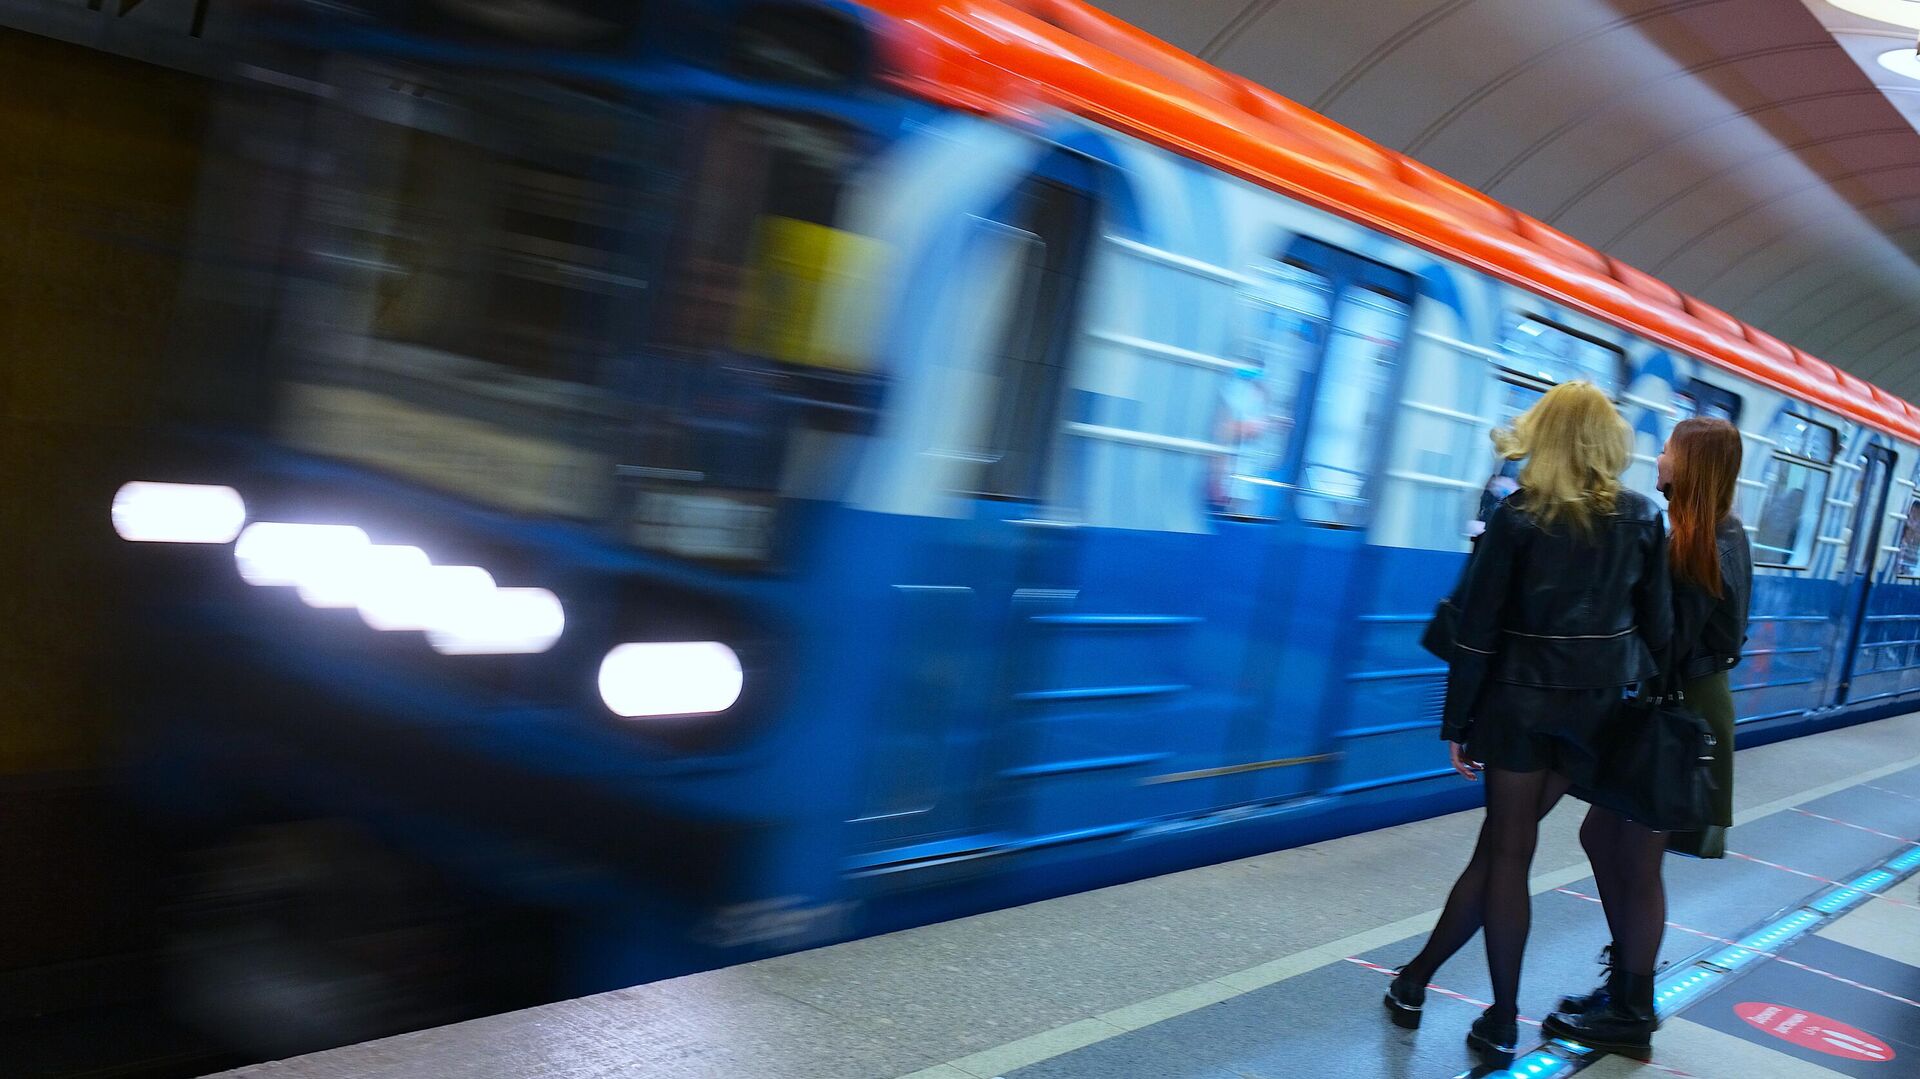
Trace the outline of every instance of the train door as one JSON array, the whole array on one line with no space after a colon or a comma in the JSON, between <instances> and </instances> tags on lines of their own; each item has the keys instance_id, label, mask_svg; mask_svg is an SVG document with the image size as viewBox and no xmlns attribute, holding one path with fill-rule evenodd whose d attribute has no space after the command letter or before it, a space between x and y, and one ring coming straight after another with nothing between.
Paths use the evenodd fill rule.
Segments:
<instances>
[{"instance_id":1,"label":"train door","mask_svg":"<svg viewBox=\"0 0 1920 1079\"><path fill-rule=\"evenodd\" d=\"M855 501L892 509L870 527L906 530L879 557L894 559L889 629L873 653L888 682L867 748L866 791L855 825L854 873L879 880L881 888L909 886L935 875L967 874L980 859L1012 850L1026 829L1019 807L1029 782L1009 756L1005 736L1029 617L1054 609L1061 593L1044 585L1052 533L1042 505L1045 470L1064 386L1063 373L1081 290L1081 269L1097 209L1099 174L1091 163L1061 153L980 201L992 208L945 222L904 287L896 362L907 374L889 410L904 435L889 456L892 470Z\"/></svg>"},{"instance_id":2,"label":"train door","mask_svg":"<svg viewBox=\"0 0 1920 1079\"><path fill-rule=\"evenodd\" d=\"M1338 769L1330 764L1335 728L1376 718L1335 715L1348 696L1349 657L1341 654L1369 589L1370 563L1366 541L1378 471L1382 468L1402 378L1400 369L1415 293L1413 279L1399 271L1312 240L1301 240L1284 253L1282 264L1291 274L1322 282L1326 293L1321 350L1302 367L1302 383L1294 399L1291 438L1275 470L1270 572L1260 591L1261 626L1247 664L1247 679L1263 709L1253 728L1257 762L1298 760L1316 767L1262 769L1251 774L1247 797L1264 800L1330 784Z\"/></svg>"},{"instance_id":3,"label":"train door","mask_svg":"<svg viewBox=\"0 0 1920 1079\"><path fill-rule=\"evenodd\" d=\"M1017 594L1020 644L1005 742L1014 774L1026 777L1021 812L1035 837L1075 836L1203 816L1224 807L1302 801L1325 784L1330 745L1322 718L1338 673L1335 643L1349 620L1380 437L1390 416L1413 287L1396 271L1318 242L1300 239L1251 275L1210 261L1204 236L1180 252L1165 249L1149 221L1137 237L1107 233L1097 239L1052 462L1046 512L1018 524L1027 574ZM1279 318L1236 336L1251 292Z\"/></svg>"},{"instance_id":4,"label":"train door","mask_svg":"<svg viewBox=\"0 0 1920 1079\"><path fill-rule=\"evenodd\" d=\"M1848 703L1867 625L1868 604L1881 544L1891 486L1894 455L1884 447L1869 445L1861 456L1862 480L1854 513L1852 539L1842 580L1843 626L1847 637L1841 654L1833 705Z\"/></svg>"}]
</instances>

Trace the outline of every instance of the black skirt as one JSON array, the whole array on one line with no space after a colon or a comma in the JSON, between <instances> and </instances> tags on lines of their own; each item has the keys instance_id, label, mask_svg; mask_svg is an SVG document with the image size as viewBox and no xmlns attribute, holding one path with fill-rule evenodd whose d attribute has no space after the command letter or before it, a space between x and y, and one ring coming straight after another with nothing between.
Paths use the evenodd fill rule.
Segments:
<instances>
[{"instance_id":1,"label":"black skirt","mask_svg":"<svg viewBox=\"0 0 1920 1079\"><path fill-rule=\"evenodd\" d=\"M1612 719L1623 693L1623 688L1577 689L1548 688L1496 682L1487 687L1467 737L1467 755L1490 768L1518 772L1555 771L1580 787L1590 786L1597 776L1599 735Z\"/></svg>"}]
</instances>

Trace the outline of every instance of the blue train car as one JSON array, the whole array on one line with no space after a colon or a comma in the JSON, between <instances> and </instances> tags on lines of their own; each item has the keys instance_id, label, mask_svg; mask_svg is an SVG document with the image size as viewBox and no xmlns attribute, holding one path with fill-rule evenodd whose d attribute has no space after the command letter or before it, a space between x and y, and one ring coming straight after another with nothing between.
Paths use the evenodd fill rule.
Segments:
<instances>
[{"instance_id":1,"label":"blue train car","mask_svg":"<svg viewBox=\"0 0 1920 1079\"><path fill-rule=\"evenodd\" d=\"M1048 73L1061 56L1108 56L1073 76L1124 101L1153 61L1077 35L1067 4L555 4L535 41L425 3L274 25L281 69L254 69L229 106L236 167L208 179L204 263L179 386L187 418L114 508L129 553L150 585L142 784L196 846L182 940L207 1009L231 1008L249 962L294 974L278 1027L311 1042L365 1034L354 993L426 987L405 1026L491 1002L575 995L1470 807L1436 737L1444 672L1416 643L1435 601L1455 579L1494 460L1487 435L1559 380L1587 378L1611 391L1639 434L1630 485L1651 489L1653 456L1677 418L1707 412L1735 419L1748 441L1740 505L1759 563L1749 657L1734 677L1744 745L1901 710L1920 688L1920 522L1908 409L1676 293L1666 322L1622 318L1601 300L1661 289L1590 252L1607 284L1570 288L1543 239L1481 229L1540 255L1538 275L1447 252L1445 243L1340 204L1338 176L1369 150L1325 124L1322 160L1273 143L1324 180L1316 193L1127 120ZM915 32L953 44L968 25L1032 67L1027 97L974 87ZM1675 339L1675 318L1756 361ZM362 894L403 865L406 901ZM1191 116L1226 107L1188 88Z\"/></svg>"}]
</instances>

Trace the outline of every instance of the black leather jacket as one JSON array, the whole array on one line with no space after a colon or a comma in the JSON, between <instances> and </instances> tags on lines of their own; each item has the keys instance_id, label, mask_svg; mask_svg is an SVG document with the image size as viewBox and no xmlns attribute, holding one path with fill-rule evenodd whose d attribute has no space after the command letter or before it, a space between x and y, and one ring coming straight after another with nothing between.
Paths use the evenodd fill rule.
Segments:
<instances>
[{"instance_id":1,"label":"black leather jacket","mask_svg":"<svg viewBox=\"0 0 1920 1079\"><path fill-rule=\"evenodd\" d=\"M1737 666L1746 640L1752 581L1751 543L1742 522L1731 514L1716 528L1716 544L1724 594L1718 598L1676 576L1673 582L1674 624L1670 661L1665 667L1679 679L1689 681Z\"/></svg>"},{"instance_id":2,"label":"black leather jacket","mask_svg":"<svg viewBox=\"0 0 1920 1079\"><path fill-rule=\"evenodd\" d=\"M1493 512L1471 558L1460 591L1455 657L1449 667L1442 737L1464 742L1478 702L1491 681L1571 690L1622 687L1654 677L1669 647L1673 623L1665 534L1660 513L1651 500L1632 491L1621 491L1614 513L1598 521L1592 537L1580 536L1565 525L1544 526L1529 513L1524 488L1500 504Z\"/></svg>"}]
</instances>

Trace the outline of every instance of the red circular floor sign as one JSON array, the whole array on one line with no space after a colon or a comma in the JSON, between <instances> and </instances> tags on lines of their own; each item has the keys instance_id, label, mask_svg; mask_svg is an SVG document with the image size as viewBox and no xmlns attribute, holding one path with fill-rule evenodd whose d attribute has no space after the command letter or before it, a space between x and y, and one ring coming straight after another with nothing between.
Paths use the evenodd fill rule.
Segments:
<instances>
[{"instance_id":1,"label":"red circular floor sign","mask_svg":"<svg viewBox=\"0 0 1920 1079\"><path fill-rule=\"evenodd\" d=\"M1871 1034L1824 1016L1779 1004L1748 1002L1736 1005L1734 1010L1739 1017L1752 1026L1796 1045L1852 1060L1878 1062L1891 1061L1896 1054L1888 1044Z\"/></svg>"}]
</instances>

